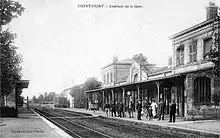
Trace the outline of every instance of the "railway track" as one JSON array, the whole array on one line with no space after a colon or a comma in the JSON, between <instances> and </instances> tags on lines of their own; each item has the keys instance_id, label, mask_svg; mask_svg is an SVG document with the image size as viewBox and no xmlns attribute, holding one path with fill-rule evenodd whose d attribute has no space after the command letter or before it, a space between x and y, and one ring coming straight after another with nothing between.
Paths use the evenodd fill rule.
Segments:
<instances>
[{"instance_id":1,"label":"railway track","mask_svg":"<svg viewBox=\"0 0 220 138\"><path fill-rule=\"evenodd\" d=\"M201 136L196 134L189 132L185 132L175 131L167 129L165 131L160 128L154 127L149 126L143 123L128 121L119 119L93 116L90 114L76 112L72 111L57 109L52 110L48 109L43 110L38 110L39 113L44 115L48 120L53 120L50 122L54 122L73 137L116 137L137 138L135 137L144 138L149 137L149 138L153 137L168 138L195 137L195 138L199 136L199 138ZM207 135L208 137L212 137L212 135Z\"/></svg>"},{"instance_id":2,"label":"railway track","mask_svg":"<svg viewBox=\"0 0 220 138\"><path fill-rule=\"evenodd\" d=\"M68 119L73 120L74 120L74 122L88 126L91 128L95 128L97 130L101 132L105 132L109 134L113 135L113 137L157 137L168 138L180 137L178 136L174 136L162 133L163 132L158 132L158 130L147 128L147 129L140 126L140 124L125 122L127 121L122 121L122 122L116 119L112 119L103 117L91 117L91 115L89 114L82 113L65 110L57 109L55 109L54 112L61 114L64 116L72 116Z\"/></svg>"},{"instance_id":3,"label":"railway track","mask_svg":"<svg viewBox=\"0 0 220 138\"><path fill-rule=\"evenodd\" d=\"M70 135L73 137L80 138L88 137L101 138L111 138L113 137L102 132L100 132L96 130L94 130L84 125L78 123L71 120L69 119L72 118L79 118L79 115L75 114L76 116L74 117L64 116L58 113L51 112L40 109L34 108L32 109L41 115L41 116L45 117L45 118L53 123L65 131ZM85 117L91 117L93 116L89 115Z\"/></svg>"}]
</instances>

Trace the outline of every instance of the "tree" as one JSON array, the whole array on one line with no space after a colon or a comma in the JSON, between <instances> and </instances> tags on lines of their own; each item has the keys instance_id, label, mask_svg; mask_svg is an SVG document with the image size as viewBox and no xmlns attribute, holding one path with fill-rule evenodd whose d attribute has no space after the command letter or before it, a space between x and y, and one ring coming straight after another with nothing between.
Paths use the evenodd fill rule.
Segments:
<instances>
[{"instance_id":1,"label":"tree","mask_svg":"<svg viewBox=\"0 0 220 138\"><path fill-rule=\"evenodd\" d=\"M43 102L44 98L43 94L40 94L38 98L38 102L41 103Z\"/></svg>"},{"instance_id":2,"label":"tree","mask_svg":"<svg viewBox=\"0 0 220 138\"><path fill-rule=\"evenodd\" d=\"M211 48L209 52L205 54L204 53L204 58L208 59L207 60L212 62L213 64L214 62L214 67L215 68L211 69L213 73L216 77L220 77L220 50L219 52L220 39L219 28L215 23L217 20L219 23L219 18L220 18L218 15L214 20L212 24L212 33L211 35L213 40L210 46Z\"/></svg>"},{"instance_id":3,"label":"tree","mask_svg":"<svg viewBox=\"0 0 220 138\"><path fill-rule=\"evenodd\" d=\"M74 106L78 108L86 107L85 106L85 101L84 103L85 97L85 92L83 86L84 85L77 85L75 86L71 89L70 94L73 98L74 96Z\"/></svg>"},{"instance_id":4,"label":"tree","mask_svg":"<svg viewBox=\"0 0 220 138\"><path fill-rule=\"evenodd\" d=\"M213 74L218 77L220 77L220 57L219 59L220 52L216 50L212 49L211 49L209 53L208 51L208 53L204 55L204 57L208 57L208 59L207 60L212 62L213 64L214 62L214 68L212 70Z\"/></svg>"},{"instance_id":5,"label":"tree","mask_svg":"<svg viewBox=\"0 0 220 138\"><path fill-rule=\"evenodd\" d=\"M1 42L0 40L1 46L1 74L1 94L3 95L7 95L11 92L14 87L15 81L17 81L21 79L21 73L22 67L21 69L20 63L22 62L21 55L17 54L15 46L13 45L14 41L15 35L10 32L8 31L10 30L8 30L0 32L0 34Z\"/></svg>"},{"instance_id":6,"label":"tree","mask_svg":"<svg viewBox=\"0 0 220 138\"><path fill-rule=\"evenodd\" d=\"M1 28L0 29L2 29L2 26L8 24L12 19L16 17L21 16L22 12L24 11L24 7L21 7L23 6L19 3L12 0L1 0L0 3L0 18L1 16L0 24Z\"/></svg>"},{"instance_id":7,"label":"tree","mask_svg":"<svg viewBox=\"0 0 220 138\"><path fill-rule=\"evenodd\" d=\"M79 86L81 85L78 85L74 86L72 89L71 87L70 94L73 98L74 97L78 96L79 94L82 90L83 89Z\"/></svg>"},{"instance_id":8,"label":"tree","mask_svg":"<svg viewBox=\"0 0 220 138\"><path fill-rule=\"evenodd\" d=\"M49 101L47 99L47 95L48 95L46 91L43 96L43 101L45 102Z\"/></svg>"},{"instance_id":9,"label":"tree","mask_svg":"<svg viewBox=\"0 0 220 138\"><path fill-rule=\"evenodd\" d=\"M1 0L0 3L0 18L1 16L0 25L0 37L1 65L1 72L0 76L1 82L1 89L0 100L2 101L0 107L4 103L4 99L3 96L6 96L10 94L15 87L15 82L21 79L21 68L20 63L22 62L21 57L21 55L17 54L16 49L15 45L14 47L15 34L14 34L10 31L6 25L14 18L19 16L24 10L24 8L17 2L10 0Z\"/></svg>"},{"instance_id":10,"label":"tree","mask_svg":"<svg viewBox=\"0 0 220 138\"><path fill-rule=\"evenodd\" d=\"M141 53L134 55L132 58L133 60L139 63L148 63L147 59L146 55L145 57L142 53Z\"/></svg>"},{"instance_id":11,"label":"tree","mask_svg":"<svg viewBox=\"0 0 220 138\"><path fill-rule=\"evenodd\" d=\"M86 91L100 88L101 84L100 80L99 82L95 77L91 77L87 79L84 83L84 90Z\"/></svg>"},{"instance_id":12,"label":"tree","mask_svg":"<svg viewBox=\"0 0 220 138\"><path fill-rule=\"evenodd\" d=\"M33 103L38 103L38 100L35 95L34 97L33 95L32 100Z\"/></svg>"},{"instance_id":13,"label":"tree","mask_svg":"<svg viewBox=\"0 0 220 138\"><path fill-rule=\"evenodd\" d=\"M53 102L55 100L56 94L55 92L49 92L49 95L48 93L47 98L48 102Z\"/></svg>"}]
</instances>

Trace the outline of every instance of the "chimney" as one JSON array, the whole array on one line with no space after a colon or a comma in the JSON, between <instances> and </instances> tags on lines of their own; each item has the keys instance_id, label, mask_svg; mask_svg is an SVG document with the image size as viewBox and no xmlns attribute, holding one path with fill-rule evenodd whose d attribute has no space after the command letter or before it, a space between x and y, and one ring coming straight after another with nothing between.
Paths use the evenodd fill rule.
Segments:
<instances>
[{"instance_id":1,"label":"chimney","mask_svg":"<svg viewBox=\"0 0 220 138\"><path fill-rule=\"evenodd\" d=\"M214 2L209 2L209 6L207 7L206 8L206 20L207 20L213 19L218 16L218 8L215 4Z\"/></svg>"},{"instance_id":2,"label":"chimney","mask_svg":"<svg viewBox=\"0 0 220 138\"><path fill-rule=\"evenodd\" d=\"M113 56L113 63L117 63L118 61L118 56Z\"/></svg>"}]
</instances>

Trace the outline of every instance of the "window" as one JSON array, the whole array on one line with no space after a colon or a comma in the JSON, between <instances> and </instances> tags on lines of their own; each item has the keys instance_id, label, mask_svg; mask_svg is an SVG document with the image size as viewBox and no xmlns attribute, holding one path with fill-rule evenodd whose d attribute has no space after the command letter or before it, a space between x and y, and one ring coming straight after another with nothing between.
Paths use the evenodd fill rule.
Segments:
<instances>
[{"instance_id":1,"label":"window","mask_svg":"<svg viewBox=\"0 0 220 138\"><path fill-rule=\"evenodd\" d=\"M107 73L107 83L109 83L109 73Z\"/></svg>"},{"instance_id":2,"label":"window","mask_svg":"<svg viewBox=\"0 0 220 138\"><path fill-rule=\"evenodd\" d=\"M195 98L195 102L200 103L206 103L211 102L211 79L210 79L206 77L199 77L195 79L194 84L194 90Z\"/></svg>"},{"instance_id":3,"label":"window","mask_svg":"<svg viewBox=\"0 0 220 138\"><path fill-rule=\"evenodd\" d=\"M184 63L184 45L180 45L177 49L176 54L176 64L177 66L185 64Z\"/></svg>"},{"instance_id":4,"label":"window","mask_svg":"<svg viewBox=\"0 0 220 138\"><path fill-rule=\"evenodd\" d=\"M110 74L110 82L113 82L113 76L111 71Z\"/></svg>"},{"instance_id":5,"label":"window","mask_svg":"<svg viewBox=\"0 0 220 138\"><path fill-rule=\"evenodd\" d=\"M104 73L104 85L106 82L106 75Z\"/></svg>"},{"instance_id":6,"label":"window","mask_svg":"<svg viewBox=\"0 0 220 138\"><path fill-rule=\"evenodd\" d=\"M189 63L196 62L197 60L197 41L193 41L193 44L189 46Z\"/></svg>"},{"instance_id":7,"label":"window","mask_svg":"<svg viewBox=\"0 0 220 138\"><path fill-rule=\"evenodd\" d=\"M138 74L135 74L134 77L134 82L137 82L138 80Z\"/></svg>"},{"instance_id":8,"label":"window","mask_svg":"<svg viewBox=\"0 0 220 138\"><path fill-rule=\"evenodd\" d=\"M210 52L212 45L212 38L206 38L208 39L204 39L204 54L208 54L206 53Z\"/></svg>"}]
</instances>

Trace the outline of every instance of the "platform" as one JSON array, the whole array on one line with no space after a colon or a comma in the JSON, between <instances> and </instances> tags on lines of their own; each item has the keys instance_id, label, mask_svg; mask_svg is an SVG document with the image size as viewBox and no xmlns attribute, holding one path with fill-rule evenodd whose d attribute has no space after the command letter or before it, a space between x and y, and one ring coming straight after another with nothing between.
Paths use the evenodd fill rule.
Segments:
<instances>
[{"instance_id":1,"label":"platform","mask_svg":"<svg viewBox=\"0 0 220 138\"><path fill-rule=\"evenodd\" d=\"M167 128L171 130L173 129L177 130L188 131L194 131L198 133L205 133L217 135L220 137L220 120L210 120L192 121L184 121L184 118L182 117L177 117L175 123L169 123L169 116L165 116L165 119L163 120L158 121L158 119L153 119L149 121L149 120L144 117L142 117L142 120L137 120L136 115L136 113L134 113L134 118L128 118L128 116L127 112L126 115L127 117L124 118L114 117L113 118L121 119L129 121L133 121L142 122L147 124L150 126L157 126L163 129L165 129ZM102 116L107 117L105 113L101 110L94 111L90 110L87 110L83 108L63 108L61 109L67 110L86 113L92 114L96 116Z\"/></svg>"},{"instance_id":2,"label":"platform","mask_svg":"<svg viewBox=\"0 0 220 138\"><path fill-rule=\"evenodd\" d=\"M0 118L0 137L3 138L62 138L71 138L71 136L70 136L62 130L60 129L56 126L40 116L30 110L24 109L20 108L22 109L19 109L18 118Z\"/></svg>"}]
</instances>

